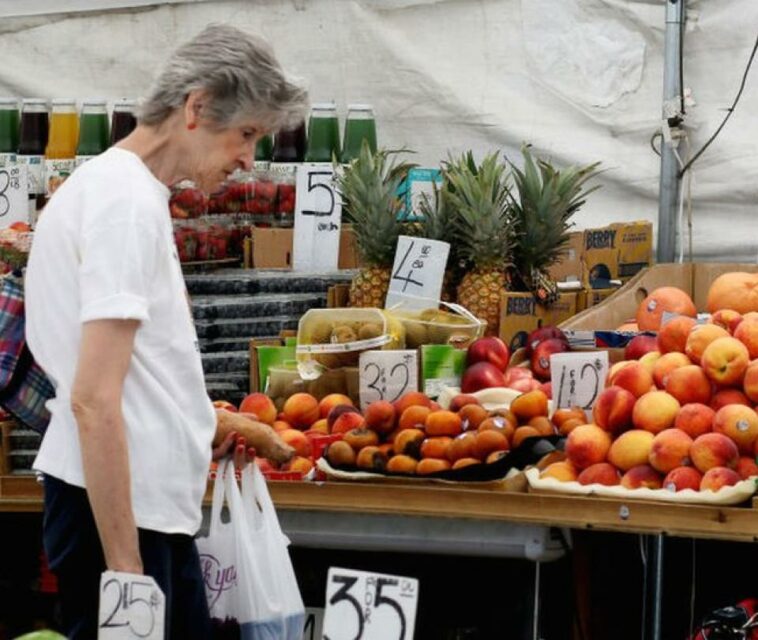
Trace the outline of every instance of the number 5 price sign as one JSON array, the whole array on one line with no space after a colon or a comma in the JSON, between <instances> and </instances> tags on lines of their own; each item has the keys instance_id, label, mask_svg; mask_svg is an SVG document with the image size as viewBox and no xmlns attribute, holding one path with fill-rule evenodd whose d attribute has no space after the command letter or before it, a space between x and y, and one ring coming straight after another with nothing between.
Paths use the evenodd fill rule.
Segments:
<instances>
[{"instance_id":1,"label":"number 5 price sign","mask_svg":"<svg viewBox=\"0 0 758 640\"><path fill-rule=\"evenodd\" d=\"M359 386L360 404L364 408L373 401L383 400L393 402L409 391L418 391L418 375L417 352L412 350L401 350L399 351L367 351L360 354L359 365Z\"/></svg>"},{"instance_id":2,"label":"number 5 price sign","mask_svg":"<svg viewBox=\"0 0 758 640\"><path fill-rule=\"evenodd\" d=\"M552 386L552 396L554 400L554 409L567 408L579 405L589 416L600 392L603 390L608 370L608 353L605 351L580 353L576 352L553 354L550 358L550 366Z\"/></svg>"},{"instance_id":3,"label":"number 5 price sign","mask_svg":"<svg viewBox=\"0 0 758 640\"><path fill-rule=\"evenodd\" d=\"M328 572L323 633L324 640L412 640L414 631L419 585L417 579L358 571L333 567Z\"/></svg>"},{"instance_id":4,"label":"number 5 price sign","mask_svg":"<svg viewBox=\"0 0 758 640\"><path fill-rule=\"evenodd\" d=\"M165 596L152 577L112 571L106 571L101 576L98 624L98 640L164 640Z\"/></svg>"}]
</instances>

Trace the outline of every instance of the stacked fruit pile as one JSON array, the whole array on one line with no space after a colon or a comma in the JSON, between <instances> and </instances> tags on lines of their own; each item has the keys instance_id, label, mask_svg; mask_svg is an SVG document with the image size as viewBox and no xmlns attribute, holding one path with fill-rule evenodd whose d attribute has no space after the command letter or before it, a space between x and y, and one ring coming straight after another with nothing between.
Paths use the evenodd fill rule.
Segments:
<instances>
[{"instance_id":1,"label":"stacked fruit pile","mask_svg":"<svg viewBox=\"0 0 758 640\"><path fill-rule=\"evenodd\" d=\"M541 475L584 484L622 485L627 488L663 488L674 492L687 489L716 491L758 474L758 415L755 410L758 392L758 313L749 311L743 314L733 309L717 309L704 325L697 322L695 305L685 292L655 290L640 306L637 315L638 326L658 331L657 337L638 336L626 348L627 360L615 364L609 373L607 387L600 395L593 409L593 424L578 425L569 432L566 447L567 460L548 466ZM663 318L666 311L677 315Z\"/></svg>"}]
</instances>

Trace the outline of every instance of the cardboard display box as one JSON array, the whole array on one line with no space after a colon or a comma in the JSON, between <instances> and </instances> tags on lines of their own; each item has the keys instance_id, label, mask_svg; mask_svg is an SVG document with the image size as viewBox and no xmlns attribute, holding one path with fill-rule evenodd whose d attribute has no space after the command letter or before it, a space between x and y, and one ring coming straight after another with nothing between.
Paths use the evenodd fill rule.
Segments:
<instances>
[{"instance_id":1,"label":"cardboard display box","mask_svg":"<svg viewBox=\"0 0 758 640\"><path fill-rule=\"evenodd\" d=\"M252 264L245 263L247 267L270 269L292 269L293 229L289 228L255 227L253 231ZM340 234L340 243L338 269L357 269L360 265L355 238L351 225L343 225Z\"/></svg>"},{"instance_id":2,"label":"cardboard display box","mask_svg":"<svg viewBox=\"0 0 758 640\"><path fill-rule=\"evenodd\" d=\"M600 280L600 288L607 287L607 280L627 280L652 264L653 257L652 238L652 223L645 221L613 224L606 227L584 230L583 235L584 240L582 252L583 270L583 282L587 288L598 288L596 281Z\"/></svg>"},{"instance_id":3,"label":"cardboard display box","mask_svg":"<svg viewBox=\"0 0 758 640\"><path fill-rule=\"evenodd\" d=\"M500 326L499 336L514 351L525 343L529 333L535 329L547 325L558 325L576 314L579 294L577 292L561 293L557 302L548 307L538 304L531 293L505 292L501 301Z\"/></svg>"},{"instance_id":4,"label":"cardboard display box","mask_svg":"<svg viewBox=\"0 0 758 640\"><path fill-rule=\"evenodd\" d=\"M584 234L581 230L569 233L569 241L566 252L563 256L561 260L550 268L549 273L550 277L557 282L583 281L583 263L582 259L584 242Z\"/></svg>"}]
</instances>

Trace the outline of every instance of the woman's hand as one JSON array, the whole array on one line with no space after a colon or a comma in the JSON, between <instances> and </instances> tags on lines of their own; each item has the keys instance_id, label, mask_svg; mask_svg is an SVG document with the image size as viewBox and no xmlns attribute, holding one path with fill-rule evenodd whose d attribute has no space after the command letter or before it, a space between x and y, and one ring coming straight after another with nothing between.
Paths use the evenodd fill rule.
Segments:
<instances>
[{"instance_id":1,"label":"woman's hand","mask_svg":"<svg viewBox=\"0 0 758 640\"><path fill-rule=\"evenodd\" d=\"M228 455L233 455L234 466L241 471L250 463L254 461L256 454L255 448L246 446L245 438L232 431L228 433L220 444L213 448L212 459L218 460Z\"/></svg>"},{"instance_id":2,"label":"woman's hand","mask_svg":"<svg viewBox=\"0 0 758 640\"><path fill-rule=\"evenodd\" d=\"M293 448L282 441L273 428L244 414L234 413L221 409L217 409L217 428L214 440L214 451L226 447L227 453L231 451L232 446L240 446L234 439L228 440L232 434L243 439L243 449L246 456L247 454L246 448L253 447L258 454L274 463L280 464L286 462L294 456L295 452Z\"/></svg>"}]
</instances>

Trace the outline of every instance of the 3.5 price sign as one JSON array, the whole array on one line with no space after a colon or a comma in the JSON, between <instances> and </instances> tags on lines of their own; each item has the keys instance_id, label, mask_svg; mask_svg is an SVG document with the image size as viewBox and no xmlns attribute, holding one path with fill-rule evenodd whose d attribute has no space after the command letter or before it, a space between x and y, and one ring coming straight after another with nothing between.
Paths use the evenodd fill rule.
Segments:
<instances>
[{"instance_id":1,"label":"3.5 price sign","mask_svg":"<svg viewBox=\"0 0 758 640\"><path fill-rule=\"evenodd\" d=\"M358 571L333 567L328 572L326 595L326 605L323 628L323 640L412 640L414 631L419 588L418 579Z\"/></svg>"},{"instance_id":2,"label":"3.5 price sign","mask_svg":"<svg viewBox=\"0 0 758 640\"><path fill-rule=\"evenodd\" d=\"M306 163L297 168L295 215L293 247L293 270L306 272L333 271L338 268L340 233L341 229L341 201L336 190L334 170L330 163Z\"/></svg>"},{"instance_id":3,"label":"3.5 price sign","mask_svg":"<svg viewBox=\"0 0 758 640\"><path fill-rule=\"evenodd\" d=\"M359 390L361 407L365 407L372 402L382 400L393 402L409 391L418 391L418 375L417 352L413 350L385 351L376 351L366 351L361 353L359 361Z\"/></svg>"},{"instance_id":4,"label":"3.5 price sign","mask_svg":"<svg viewBox=\"0 0 758 640\"><path fill-rule=\"evenodd\" d=\"M406 236L400 236L398 240L389 288L384 308L390 308L399 304L408 309L424 309L437 306L437 302L440 298L450 247L446 242Z\"/></svg>"},{"instance_id":5,"label":"3.5 price sign","mask_svg":"<svg viewBox=\"0 0 758 640\"><path fill-rule=\"evenodd\" d=\"M29 213L27 183L27 166L20 164L10 163L0 169L0 228L5 228L16 222L29 222Z\"/></svg>"},{"instance_id":6,"label":"3.5 price sign","mask_svg":"<svg viewBox=\"0 0 758 640\"><path fill-rule=\"evenodd\" d=\"M98 624L98 640L164 640L165 596L152 577L112 571L106 571L101 576Z\"/></svg>"},{"instance_id":7,"label":"3.5 price sign","mask_svg":"<svg viewBox=\"0 0 758 640\"><path fill-rule=\"evenodd\" d=\"M577 406L583 408L587 413L591 412L599 394L603 390L609 366L608 355L607 351L582 353L574 352L553 354L550 358L550 366L552 386L552 396L555 409Z\"/></svg>"}]
</instances>

